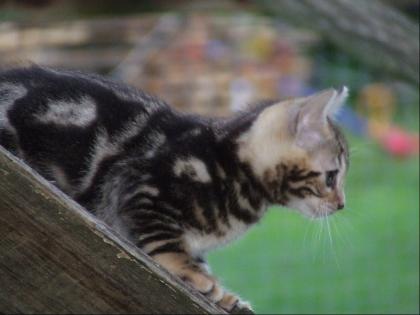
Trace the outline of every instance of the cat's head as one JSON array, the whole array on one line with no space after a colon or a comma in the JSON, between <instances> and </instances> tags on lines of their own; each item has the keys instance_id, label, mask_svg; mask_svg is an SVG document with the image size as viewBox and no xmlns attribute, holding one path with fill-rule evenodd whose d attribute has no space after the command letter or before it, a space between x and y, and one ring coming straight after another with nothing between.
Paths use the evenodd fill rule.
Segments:
<instances>
[{"instance_id":1,"label":"cat's head","mask_svg":"<svg viewBox=\"0 0 420 315\"><path fill-rule=\"evenodd\" d=\"M262 110L255 119L250 128L238 138L239 158L248 164L267 190L273 202L297 210L311 217L319 217L327 215L343 208L345 203L344 182L349 163L348 148L345 138L333 121L334 115L347 98L348 92L346 87L338 91L333 89L323 91L311 96L277 103Z\"/></svg>"}]
</instances>

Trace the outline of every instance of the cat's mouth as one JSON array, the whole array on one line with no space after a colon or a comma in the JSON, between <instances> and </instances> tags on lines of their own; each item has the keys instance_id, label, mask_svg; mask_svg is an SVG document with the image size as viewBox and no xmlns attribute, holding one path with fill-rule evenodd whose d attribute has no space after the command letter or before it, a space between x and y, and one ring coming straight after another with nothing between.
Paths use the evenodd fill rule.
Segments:
<instances>
[{"instance_id":1,"label":"cat's mouth","mask_svg":"<svg viewBox=\"0 0 420 315\"><path fill-rule=\"evenodd\" d=\"M294 208L310 219L321 219L329 216L335 214L338 210L337 208L331 205L322 205L318 207L312 207L306 204L300 204L291 207Z\"/></svg>"},{"instance_id":2,"label":"cat's mouth","mask_svg":"<svg viewBox=\"0 0 420 315\"><path fill-rule=\"evenodd\" d=\"M287 207L297 210L305 216L312 219L324 218L333 214L337 212L338 208L331 204L323 202L319 202L319 200L298 200L294 199L296 200L291 200L287 203Z\"/></svg>"},{"instance_id":3,"label":"cat's mouth","mask_svg":"<svg viewBox=\"0 0 420 315\"><path fill-rule=\"evenodd\" d=\"M331 215L335 214L338 210L337 208L331 205L324 204L314 211L313 212L313 218L324 218Z\"/></svg>"},{"instance_id":4,"label":"cat's mouth","mask_svg":"<svg viewBox=\"0 0 420 315\"><path fill-rule=\"evenodd\" d=\"M332 210L327 212L326 211L322 212L315 212L312 217L314 219L320 219L325 218L334 214L335 214L336 210Z\"/></svg>"}]
</instances>

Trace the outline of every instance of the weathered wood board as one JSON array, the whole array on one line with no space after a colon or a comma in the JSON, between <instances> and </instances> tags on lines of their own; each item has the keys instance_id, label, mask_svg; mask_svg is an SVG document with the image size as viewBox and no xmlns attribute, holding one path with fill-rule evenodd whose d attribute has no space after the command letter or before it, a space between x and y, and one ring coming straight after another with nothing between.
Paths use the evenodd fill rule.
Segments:
<instances>
[{"instance_id":1,"label":"weathered wood board","mask_svg":"<svg viewBox=\"0 0 420 315\"><path fill-rule=\"evenodd\" d=\"M176 278L164 271L148 257L110 230L81 207L5 150L0 145L0 313L67 313L134 313L161 314L224 313L223 311L203 298L200 294L192 292Z\"/></svg>"}]
</instances>

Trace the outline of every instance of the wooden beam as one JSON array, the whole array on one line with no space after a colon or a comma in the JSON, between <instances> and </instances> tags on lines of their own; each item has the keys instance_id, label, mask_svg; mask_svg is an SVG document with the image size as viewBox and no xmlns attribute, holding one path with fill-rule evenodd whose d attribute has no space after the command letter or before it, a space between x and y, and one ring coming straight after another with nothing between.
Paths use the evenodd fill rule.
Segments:
<instances>
[{"instance_id":1,"label":"wooden beam","mask_svg":"<svg viewBox=\"0 0 420 315\"><path fill-rule=\"evenodd\" d=\"M191 290L179 280L162 269L147 256L109 229L102 223L19 160L6 151L0 145L0 313L52 313L56 314L71 313L105 313L194 314L225 313L198 293Z\"/></svg>"}]
</instances>

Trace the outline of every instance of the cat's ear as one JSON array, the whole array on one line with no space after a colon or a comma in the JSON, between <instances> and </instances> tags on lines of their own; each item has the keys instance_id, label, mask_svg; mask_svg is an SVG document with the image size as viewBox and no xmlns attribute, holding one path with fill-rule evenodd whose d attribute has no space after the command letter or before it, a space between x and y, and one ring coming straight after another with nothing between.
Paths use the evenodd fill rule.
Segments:
<instances>
[{"instance_id":1,"label":"cat's ear","mask_svg":"<svg viewBox=\"0 0 420 315\"><path fill-rule=\"evenodd\" d=\"M301 146L309 149L314 147L323 141L325 136L325 131L328 126L328 119L333 119L344 103L348 95L348 90L345 86L338 91L334 89L329 89L303 99L299 107L294 110L294 116L292 120L293 124L292 128L297 144Z\"/></svg>"}]
</instances>

